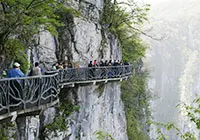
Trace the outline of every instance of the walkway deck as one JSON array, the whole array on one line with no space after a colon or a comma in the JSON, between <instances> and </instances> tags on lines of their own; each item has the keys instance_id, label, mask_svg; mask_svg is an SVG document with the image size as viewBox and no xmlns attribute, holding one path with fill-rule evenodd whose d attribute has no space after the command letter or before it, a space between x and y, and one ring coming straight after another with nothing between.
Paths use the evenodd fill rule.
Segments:
<instances>
[{"instance_id":1,"label":"walkway deck","mask_svg":"<svg viewBox=\"0 0 200 140\"><path fill-rule=\"evenodd\" d=\"M12 117L13 120L18 115L24 114L36 111L50 107L55 105L59 103L59 99L58 95L60 91L60 89L66 86L74 87L76 84L81 85L95 84L99 82L104 82L106 83L110 81L121 81L128 78L131 74L132 70L132 65L124 65L122 66L107 66L109 67L81 68L75 69L73 68L64 70L54 71L50 71L46 73L50 75L37 76L18 78L6 78L0 80L0 121L7 118Z\"/></svg>"}]
</instances>

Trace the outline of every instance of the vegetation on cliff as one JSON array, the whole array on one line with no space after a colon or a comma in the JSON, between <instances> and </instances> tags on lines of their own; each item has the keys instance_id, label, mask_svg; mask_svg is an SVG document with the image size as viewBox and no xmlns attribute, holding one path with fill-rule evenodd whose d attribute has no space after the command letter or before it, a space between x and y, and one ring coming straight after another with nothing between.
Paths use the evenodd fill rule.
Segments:
<instances>
[{"instance_id":1,"label":"vegetation on cliff","mask_svg":"<svg viewBox=\"0 0 200 140\"><path fill-rule=\"evenodd\" d=\"M132 62L138 62L143 56L144 58L146 48L140 38L140 34L146 34L140 30L140 28L144 21L147 20L146 16L149 9L149 5L142 5L142 6L138 4L134 1L128 2L119 2L116 0L113 1L109 0L104 0L105 4L104 9L101 20L101 24L106 27L106 29L118 37L122 48L123 58L124 61L128 61L132 60ZM135 73L129 79L129 80L122 83L122 93L123 91L122 99L124 103L127 122L127 131L129 140L141 140L149 139L148 132L147 119L148 121L150 115L149 106L149 98L147 94L146 88L147 80L147 76L146 72L138 71L138 67L134 67Z\"/></svg>"},{"instance_id":2,"label":"vegetation on cliff","mask_svg":"<svg viewBox=\"0 0 200 140\"><path fill-rule=\"evenodd\" d=\"M21 0L17 1L13 0L1 0L0 17L0 52L11 60L16 60L23 64L27 67L21 68L25 71L28 67L27 58L25 54L25 50L30 47L31 48L34 44L34 40L33 36L40 33L43 30L47 30L56 35L56 26L60 27L63 26L57 14L62 15L58 10L63 9L61 1L51 0L47 0L44 2L40 0ZM108 0L104 0L104 8L101 17L101 21L102 27L116 36L119 40L122 47L124 61L133 60L138 60L144 57L146 48L143 44L140 38L140 34L143 33L139 28L146 19L146 13L149 9L149 5L138 6L134 1L129 3ZM148 139L148 135L145 128L146 124L146 115L149 116L148 101L148 97L146 93L146 73L141 73L138 75L132 75L130 79L122 84L122 91L123 93L122 98L124 102L127 121L127 130L129 139L132 140ZM55 117L55 122L46 126L49 130L58 130L63 131L67 129L65 122L65 117L78 108L70 104L62 104L59 111L63 113ZM98 132L98 136L102 136L102 133ZM70 107L73 110L65 110Z\"/></svg>"},{"instance_id":3,"label":"vegetation on cliff","mask_svg":"<svg viewBox=\"0 0 200 140\"><path fill-rule=\"evenodd\" d=\"M179 139L180 138L182 140L198 140L200 137L199 131L200 129L200 116L199 118L200 112L200 97L194 99L192 103L193 104L180 103L182 104L177 105L181 110L181 112L185 114L184 118L185 117L189 120L188 123L193 125L187 125L191 127L185 131L186 130L182 130L178 127L172 122L165 123L157 122L151 122L151 124L156 126L157 127L156 132L157 133L156 138L158 140L165 140L169 139L168 134L165 132L170 131L171 131L175 132ZM196 130L191 129L192 127L190 126L194 125L194 129L196 126Z\"/></svg>"},{"instance_id":4,"label":"vegetation on cliff","mask_svg":"<svg viewBox=\"0 0 200 140\"><path fill-rule=\"evenodd\" d=\"M47 0L43 1L39 0L1 0L0 3L0 55L4 55L9 61L16 60L14 61L18 61L23 65L22 69L25 73L28 67L27 58L25 51L29 48L34 47L35 41L35 40L34 36L38 34L42 31L49 30L52 34L56 34L56 26L60 26L64 25L60 22L59 17L56 13L56 11L62 10L64 8L62 4L65 1Z\"/></svg>"},{"instance_id":5,"label":"vegetation on cliff","mask_svg":"<svg viewBox=\"0 0 200 140\"><path fill-rule=\"evenodd\" d=\"M103 13L101 17L101 23L104 28L114 34L119 39L121 47L122 47L123 59L125 61L135 60L139 60L140 58L144 57L146 48L141 39L140 40L140 35L142 34L146 35L141 29L142 24L147 20L146 15L147 17L147 13L149 10L150 5L146 4L140 6L140 5L133 1L129 2L119 2L115 0L114 2L113 2L109 0L104 0L105 4L104 5Z\"/></svg>"}]
</instances>

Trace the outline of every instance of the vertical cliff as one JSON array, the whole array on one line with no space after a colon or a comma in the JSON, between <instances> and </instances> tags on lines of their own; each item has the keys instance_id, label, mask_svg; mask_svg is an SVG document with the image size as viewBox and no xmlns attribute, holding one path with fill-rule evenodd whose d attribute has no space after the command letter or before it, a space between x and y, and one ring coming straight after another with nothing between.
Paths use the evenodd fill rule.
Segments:
<instances>
[{"instance_id":1,"label":"vertical cliff","mask_svg":"<svg viewBox=\"0 0 200 140\"><path fill-rule=\"evenodd\" d=\"M67 120L68 127L67 131L62 131L57 133L50 131L47 132L47 137L50 139L61 140L65 138L72 140L78 139L82 140L97 139L98 133L102 133L102 135L109 135L116 140L127 139L126 130L126 123L123 103L122 103L121 99L120 84L118 83L108 83L104 85L103 90L99 90L99 86L90 86L78 87L77 91L72 93L73 99L75 99L78 104L80 108L77 112L72 113ZM71 95L65 91L61 94L65 94ZM44 123L49 123L48 121ZM50 112L49 115L54 116L50 114Z\"/></svg>"},{"instance_id":2,"label":"vertical cliff","mask_svg":"<svg viewBox=\"0 0 200 140\"><path fill-rule=\"evenodd\" d=\"M66 139L73 140L77 139L82 140L96 139L100 135L110 136L116 140L128 140L126 132L126 123L123 103L121 100L120 82L112 82L110 83L105 83L98 85L76 86L72 88L66 88L61 91L60 95L79 107L79 110L74 112L67 118L65 118L67 127L67 131L51 131L45 126L54 122L55 118L55 114L59 114L56 110L56 108L50 108L42 112L39 116L32 117L17 118L17 139L22 140L31 140L39 138L44 139L59 140ZM102 59L107 60L114 59L118 60L122 59L120 46L119 42L115 36L105 31L104 28L100 24L100 17L103 7L103 0L87 0L83 1L73 1L70 3L66 3L66 7L71 7L81 12L76 16L70 12L60 13L64 24L66 24L62 27L58 28L58 37L54 37L47 32L43 32L38 36L35 49L31 51L30 60L33 61L40 61L45 69L50 69L52 64L58 61L63 61L70 62L74 64L78 64L81 66L86 66L90 60L96 60L98 61Z\"/></svg>"}]
</instances>

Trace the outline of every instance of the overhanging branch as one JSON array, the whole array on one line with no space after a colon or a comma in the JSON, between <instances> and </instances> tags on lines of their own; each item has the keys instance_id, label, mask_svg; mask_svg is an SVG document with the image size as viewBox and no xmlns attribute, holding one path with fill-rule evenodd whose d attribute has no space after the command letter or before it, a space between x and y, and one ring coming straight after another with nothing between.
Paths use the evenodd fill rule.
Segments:
<instances>
[{"instance_id":1,"label":"overhanging branch","mask_svg":"<svg viewBox=\"0 0 200 140\"><path fill-rule=\"evenodd\" d=\"M140 33L145 36L151 38L151 39L159 41L163 39L165 37L157 38L156 38L144 32L137 28L136 28L125 22L126 25L130 28L136 31L136 32ZM134 36L135 35L132 35L127 38L128 39Z\"/></svg>"}]
</instances>

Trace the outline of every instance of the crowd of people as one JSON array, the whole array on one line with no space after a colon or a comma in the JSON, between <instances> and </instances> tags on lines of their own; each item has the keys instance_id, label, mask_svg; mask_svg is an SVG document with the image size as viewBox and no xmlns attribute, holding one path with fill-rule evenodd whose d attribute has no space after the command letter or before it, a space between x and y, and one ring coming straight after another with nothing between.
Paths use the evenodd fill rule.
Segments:
<instances>
[{"instance_id":1,"label":"crowd of people","mask_svg":"<svg viewBox=\"0 0 200 140\"><path fill-rule=\"evenodd\" d=\"M71 77L76 78L80 78L79 75L76 77L77 76L76 69L78 69L82 67L82 66L77 65L79 64L66 63L68 64L58 62L52 65L52 66L51 70L54 70L52 71L48 71L44 72L41 68L39 62L35 62L34 65L28 73L29 74L25 74L21 71L20 66L20 64L17 62L15 62L12 69L8 70L8 72L3 71L2 75L5 76L1 78L15 78L29 76L39 76L43 74L53 74L58 72L58 70L67 69L69 69L69 70ZM87 77L85 77L92 80L94 79L113 78L117 78L121 73L122 75L121 67L119 67L119 69L116 67L115 66L130 65L131 63L119 61L120 60L111 60L107 61L106 59L105 61L101 60L98 64L97 60L96 60L88 62L88 66L83 66L84 67L88 67L87 72ZM18 80L12 80L12 82L10 85L10 86L12 90L12 95L18 98L20 98L20 94L22 93L21 84L22 86L23 82L21 79L16 79ZM19 100L14 99L16 98L11 97L10 100L10 102L14 104L18 104L19 102ZM98 71L96 67L105 67L101 73L98 73ZM34 98L37 99L40 91L38 89L35 93ZM141 70L142 65L142 61L140 61L141 64L137 63L138 70ZM125 70L129 71L130 70L126 67L125 66ZM115 67L108 67L110 66L114 66ZM70 69L72 68L74 68L75 69Z\"/></svg>"},{"instance_id":2,"label":"crowd of people","mask_svg":"<svg viewBox=\"0 0 200 140\"><path fill-rule=\"evenodd\" d=\"M17 62L16 61L13 65L13 68L9 70L8 70L7 74L6 71L4 71L2 72L2 76L0 77L5 78L12 78L21 77L25 77L26 75L21 71L20 67L21 65ZM35 62L34 66L30 71L27 76L33 76L42 75L42 72L40 66L39 67L39 62Z\"/></svg>"},{"instance_id":3,"label":"crowd of people","mask_svg":"<svg viewBox=\"0 0 200 140\"><path fill-rule=\"evenodd\" d=\"M110 61L107 60L103 61L102 59L99 63L99 65L95 59L94 62L90 61L90 64L89 62L88 67L94 67L101 66L99 67L104 66L118 66L123 65L127 65L131 64L125 61L124 64L122 61L116 60L108 60Z\"/></svg>"},{"instance_id":4,"label":"crowd of people","mask_svg":"<svg viewBox=\"0 0 200 140\"><path fill-rule=\"evenodd\" d=\"M139 59L137 62L136 60L132 62L130 61L131 62L123 61L125 62L118 60L108 60L110 61L106 60L105 61L101 60L99 63L99 65L96 60L92 61L89 62L88 67L95 67L110 66L116 66L129 65L133 65L133 72L137 74L137 73L141 73L142 71L143 63L142 59Z\"/></svg>"},{"instance_id":5,"label":"crowd of people","mask_svg":"<svg viewBox=\"0 0 200 140\"><path fill-rule=\"evenodd\" d=\"M125 62L118 60L104 60L106 61L100 60L102 61L97 62L97 60L91 61L88 63L88 66L81 66L77 64L68 63L64 63L58 62L52 65L51 71L52 70L56 70L72 68L89 67L96 67L111 66L115 66L128 65L132 64L134 68L134 71L139 72L141 72L141 67L142 69L143 63L141 59L139 61L129 62L125 61ZM24 77L25 75L20 69L20 64L17 62L16 61L13 65L13 68L8 71L8 73L7 73L4 71L3 70L2 77L5 78L20 77ZM27 75L28 76L35 76L42 75L43 72L42 71L39 62L35 62L34 66L33 67Z\"/></svg>"},{"instance_id":6,"label":"crowd of people","mask_svg":"<svg viewBox=\"0 0 200 140\"><path fill-rule=\"evenodd\" d=\"M88 67L95 67L110 66L116 66L125 65L129 65L130 63L129 61L129 63L125 61L124 64L122 61L116 60L108 60L110 61L106 60L105 61L101 60L98 64L97 60L93 60L95 61L90 61L88 64ZM78 68L87 67L87 66L83 66L78 64L66 63L58 62L52 65L52 70L68 69L69 68Z\"/></svg>"}]
</instances>

